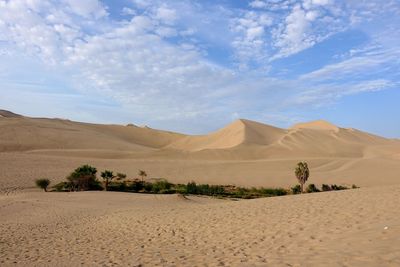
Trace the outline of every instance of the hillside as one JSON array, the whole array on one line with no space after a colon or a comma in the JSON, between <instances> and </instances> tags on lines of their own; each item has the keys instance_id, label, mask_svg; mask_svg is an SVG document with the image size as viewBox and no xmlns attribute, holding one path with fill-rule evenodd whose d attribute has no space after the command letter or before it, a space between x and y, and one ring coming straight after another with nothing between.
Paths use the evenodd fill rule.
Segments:
<instances>
[{"instance_id":1,"label":"hillside","mask_svg":"<svg viewBox=\"0 0 400 267\"><path fill-rule=\"evenodd\" d=\"M74 122L68 120L54 119L30 118L19 116L4 117L0 118L0 151L22 151L46 149L57 149L55 150L70 149L113 150L126 151L149 150L161 148L183 137L182 135L169 132L156 130L146 127L111 125L105 125Z\"/></svg>"},{"instance_id":2,"label":"hillside","mask_svg":"<svg viewBox=\"0 0 400 267\"><path fill-rule=\"evenodd\" d=\"M312 169L312 182L317 183L341 183L368 186L380 184L398 184L400 169L400 140L388 139L353 129L342 128L324 121L320 121L298 124L288 129L283 129L248 120L238 120L215 132L204 135L187 135L137 126L108 125L84 123L58 119L30 118L1 110L0 125L0 188L32 186L36 177L48 177L56 181L62 180L73 168L88 163L97 167L101 170L106 169L124 172L132 177L136 176L138 169L144 169L153 177L163 177L175 182L187 182L193 180L215 184L235 184L247 186L288 186L294 184L293 169L298 160L306 160Z\"/></svg>"},{"instance_id":3,"label":"hillside","mask_svg":"<svg viewBox=\"0 0 400 267\"><path fill-rule=\"evenodd\" d=\"M286 130L248 120L240 119L213 133L207 135L195 136L187 136L167 146L167 148L172 148L187 151L199 151L207 149L227 149L245 145L252 145L267 146L272 144L280 139L286 134Z\"/></svg>"},{"instance_id":4,"label":"hillside","mask_svg":"<svg viewBox=\"0 0 400 267\"><path fill-rule=\"evenodd\" d=\"M236 159L240 154L242 158L266 158L295 156L316 157L322 156L363 157L368 152L371 157L371 147L398 145L400 142L373 135L353 129L340 128L325 121L320 121L298 124L286 130L249 120L240 119L217 131L206 135L187 135L131 125L127 126L94 124L76 122L58 119L29 118L6 111L1 111L2 116L0 120L0 151L62 150L103 150L133 152L155 152L162 156L164 151L175 151L176 156L183 152L192 156L208 154L211 150L220 157L229 156L226 154L236 154Z\"/></svg>"}]
</instances>

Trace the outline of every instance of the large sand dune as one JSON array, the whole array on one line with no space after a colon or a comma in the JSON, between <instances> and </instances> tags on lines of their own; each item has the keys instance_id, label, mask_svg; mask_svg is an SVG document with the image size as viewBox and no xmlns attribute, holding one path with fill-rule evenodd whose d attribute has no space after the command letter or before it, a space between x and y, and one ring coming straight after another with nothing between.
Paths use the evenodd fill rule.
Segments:
<instances>
[{"instance_id":1,"label":"large sand dune","mask_svg":"<svg viewBox=\"0 0 400 267\"><path fill-rule=\"evenodd\" d=\"M353 129L341 128L324 121L320 121L298 124L288 129L282 129L248 120L238 120L215 132L205 135L194 136L135 126L90 124L58 119L29 118L6 111L0 111L0 187L31 187L35 178L48 177L55 181L62 180L74 168L85 163L90 163L101 169L107 168L116 171L126 172L130 176L136 176L138 169L144 169L153 177L163 177L176 182L186 182L192 180L217 184L223 183L250 186L288 186L294 183L293 168L297 161L304 160L309 161L312 175L311 180L315 183L343 183L364 186L400 183L398 174L400 170L400 141L388 139Z\"/></svg>"}]
</instances>

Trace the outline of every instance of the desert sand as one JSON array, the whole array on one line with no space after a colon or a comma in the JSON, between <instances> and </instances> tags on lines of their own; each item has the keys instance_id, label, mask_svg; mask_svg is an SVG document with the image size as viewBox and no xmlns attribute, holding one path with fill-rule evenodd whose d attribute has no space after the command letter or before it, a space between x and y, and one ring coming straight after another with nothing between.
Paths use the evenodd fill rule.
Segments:
<instances>
[{"instance_id":1,"label":"desert sand","mask_svg":"<svg viewBox=\"0 0 400 267\"><path fill-rule=\"evenodd\" d=\"M238 120L216 132L205 135L194 136L158 130L147 127L91 124L59 119L29 118L6 111L0 111L0 266L400 266L400 141L380 137L354 129L342 128L324 121L297 124L287 130L247 120ZM293 186L296 182L293 172L294 165L301 160L308 161L311 171L309 183L357 184L360 189L238 201L193 196L136 194L115 192L98 192L46 193L33 188L35 178L48 177L54 183L62 180L76 167L88 163L102 170L107 169L127 173L129 177L136 177L138 169L145 169L151 178L166 178L174 183L193 181L200 183L284 187Z\"/></svg>"},{"instance_id":2,"label":"desert sand","mask_svg":"<svg viewBox=\"0 0 400 267\"><path fill-rule=\"evenodd\" d=\"M249 200L236 201L194 197L183 198L176 195L151 195L110 192L51 193L33 192L19 192L0 197L0 266L7 266L94 266L285 266L400 266L400 186L380 187Z\"/></svg>"}]
</instances>

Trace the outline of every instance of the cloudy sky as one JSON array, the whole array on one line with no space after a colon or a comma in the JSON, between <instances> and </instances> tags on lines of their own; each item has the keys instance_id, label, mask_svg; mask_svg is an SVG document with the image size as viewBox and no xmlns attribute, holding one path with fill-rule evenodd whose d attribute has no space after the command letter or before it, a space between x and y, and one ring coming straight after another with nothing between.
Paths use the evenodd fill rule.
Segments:
<instances>
[{"instance_id":1,"label":"cloudy sky","mask_svg":"<svg viewBox=\"0 0 400 267\"><path fill-rule=\"evenodd\" d=\"M396 0L199 0L160 1L156 0L62 0L54 1L32 0L0 0L0 108L32 116L55 117L91 122L110 123L132 123L188 133L204 133L217 129L238 118L246 118L286 128L296 122L325 119L344 127L353 127L390 137L400 137L400 1Z\"/></svg>"}]
</instances>

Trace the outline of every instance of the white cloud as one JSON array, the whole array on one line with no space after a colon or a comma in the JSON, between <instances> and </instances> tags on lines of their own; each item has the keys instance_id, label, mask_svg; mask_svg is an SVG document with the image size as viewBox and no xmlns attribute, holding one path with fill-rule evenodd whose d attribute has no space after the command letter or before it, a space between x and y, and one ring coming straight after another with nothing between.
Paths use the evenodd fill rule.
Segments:
<instances>
[{"instance_id":1,"label":"white cloud","mask_svg":"<svg viewBox=\"0 0 400 267\"><path fill-rule=\"evenodd\" d=\"M303 5L297 4L293 5L292 8L283 21L280 22L272 31L273 46L276 50L275 55L270 59L273 60L290 56L313 46L325 40L336 33L343 31L349 28L348 18L345 17L346 13L344 12L339 12L340 8L340 5L336 6L330 1L320 1L304 0Z\"/></svg>"},{"instance_id":2,"label":"white cloud","mask_svg":"<svg viewBox=\"0 0 400 267\"><path fill-rule=\"evenodd\" d=\"M153 1L149 0L131 0L136 6L141 8L145 8L152 5L153 3Z\"/></svg>"},{"instance_id":3,"label":"white cloud","mask_svg":"<svg viewBox=\"0 0 400 267\"><path fill-rule=\"evenodd\" d=\"M162 37L167 37L165 38L177 36L178 33L176 29L170 27L166 27L163 26L159 27L158 27L155 32Z\"/></svg>"},{"instance_id":4,"label":"white cloud","mask_svg":"<svg viewBox=\"0 0 400 267\"><path fill-rule=\"evenodd\" d=\"M333 0L304 0L302 4L302 6L306 9L310 9L316 6L327 6L333 4Z\"/></svg>"},{"instance_id":5,"label":"white cloud","mask_svg":"<svg viewBox=\"0 0 400 267\"><path fill-rule=\"evenodd\" d=\"M271 11L286 10L290 8L291 6L297 2L297 0L255 0L251 2L250 1L249 6L253 8L263 9Z\"/></svg>"},{"instance_id":6,"label":"white cloud","mask_svg":"<svg viewBox=\"0 0 400 267\"><path fill-rule=\"evenodd\" d=\"M400 49L394 49L384 50L380 49L373 51L367 50L363 50L361 55L354 56L348 59L333 64L327 65L315 71L302 75L300 78L304 80L323 81L344 79L349 78L349 76L353 79L366 74L371 75L371 72L378 72L384 70L384 66L396 61L400 56ZM354 51L351 53L355 53Z\"/></svg>"},{"instance_id":7,"label":"white cloud","mask_svg":"<svg viewBox=\"0 0 400 267\"><path fill-rule=\"evenodd\" d=\"M389 80L383 79L377 79L375 80L370 80L359 82L350 82L339 84L334 83L315 86L306 90L299 94L295 94L286 101L285 105L291 106L294 105L300 106L311 105L315 107L322 107L328 104L333 104L336 100L345 96L368 92L380 91L385 89L392 88L399 84Z\"/></svg>"},{"instance_id":8,"label":"white cloud","mask_svg":"<svg viewBox=\"0 0 400 267\"><path fill-rule=\"evenodd\" d=\"M305 16L308 21L313 21L317 19L319 15L319 12L314 10L310 11L309 10L306 14L306 16Z\"/></svg>"},{"instance_id":9,"label":"white cloud","mask_svg":"<svg viewBox=\"0 0 400 267\"><path fill-rule=\"evenodd\" d=\"M102 3L97 0L64 0L68 5L73 12L79 15L84 17L88 17L92 16L97 19L105 16L108 14L105 8Z\"/></svg>"},{"instance_id":10,"label":"white cloud","mask_svg":"<svg viewBox=\"0 0 400 267\"><path fill-rule=\"evenodd\" d=\"M238 35L232 43L233 46L236 50L236 56L239 62L245 67L249 61L254 61L259 62L265 59L266 53L265 41L264 37L266 33L266 29L271 26L273 21L272 18L265 13L261 12L255 12L251 11L249 12L245 12L242 17L236 18L232 20L232 28L233 32L237 33Z\"/></svg>"},{"instance_id":11,"label":"white cloud","mask_svg":"<svg viewBox=\"0 0 400 267\"><path fill-rule=\"evenodd\" d=\"M162 7L158 7L156 11L155 17L165 23L170 25L174 24L175 20L177 19L177 15L175 10L170 8L168 8L165 6L160 6Z\"/></svg>"},{"instance_id":12,"label":"white cloud","mask_svg":"<svg viewBox=\"0 0 400 267\"><path fill-rule=\"evenodd\" d=\"M247 31L247 38L250 40L254 40L254 39L262 37L264 33L264 28L260 26L256 26L258 27L248 28Z\"/></svg>"},{"instance_id":13,"label":"white cloud","mask_svg":"<svg viewBox=\"0 0 400 267\"><path fill-rule=\"evenodd\" d=\"M122 15L137 15L136 9L135 11L134 9L127 7L123 7L122 11L121 12Z\"/></svg>"},{"instance_id":14,"label":"white cloud","mask_svg":"<svg viewBox=\"0 0 400 267\"><path fill-rule=\"evenodd\" d=\"M286 56L295 53L313 45L316 41L309 34L310 26L311 26L306 16L306 12L301 8L302 7L298 5L293 8L291 13L286 17L285 23L282 28L275 31L275 46L280 49L282 55Z\"/></svg>"},{"instance_id":15,"label":"white cloud","mask_svg":"<svg viewBox=\"0 0 400 267\"><path fill-rule=\"evenodd\" d=\"M268 6L266 2L258 0L257 0L250 2L249 5L254 8L264 8Z\"/></svg>"}]
</instances>

